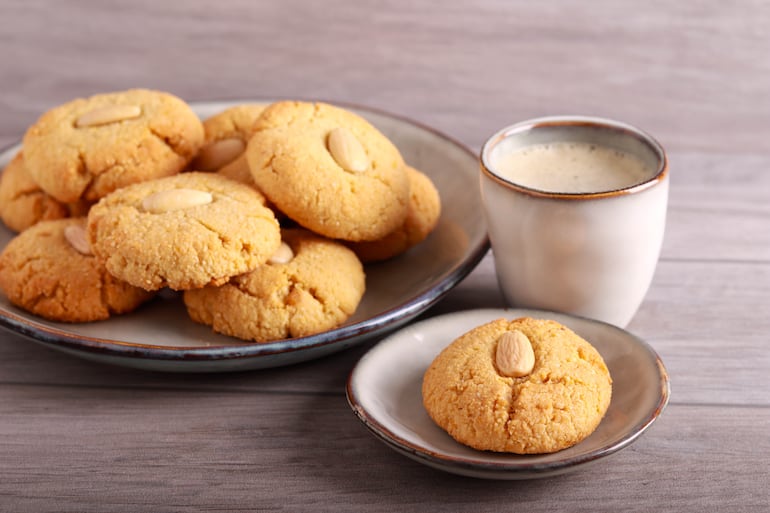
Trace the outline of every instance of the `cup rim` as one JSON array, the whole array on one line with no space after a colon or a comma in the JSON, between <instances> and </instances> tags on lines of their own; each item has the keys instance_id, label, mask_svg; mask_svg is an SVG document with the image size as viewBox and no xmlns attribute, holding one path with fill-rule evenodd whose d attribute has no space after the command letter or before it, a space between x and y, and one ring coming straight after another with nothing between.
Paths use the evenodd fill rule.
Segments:
<instances>
[{"instance_id":1,"label":"cup rim","mask_svg":"<svg viewBox=\"0 0 770 513\"><path fill-rule=\"evenodd\" d=\"M666 152L660 143L648 133L636 127L626 123L606 118L581 115L559 115L534 118L509 125L499 130L486 140L483 145L479 157L481 173L502 186L536 197L581 200L605 198L638 193L648 189L664 181L668 174L668 160ZM592 127L619 131L637 139L650 148L658 156L659 164L655 174L645 181L621 188L604 191L592 192L559 192L547 191L519 184L502 177L493 171L488 161L489 152L502 140L512 135L537 128L554 126Z\"/></svg>"}]
</instances>

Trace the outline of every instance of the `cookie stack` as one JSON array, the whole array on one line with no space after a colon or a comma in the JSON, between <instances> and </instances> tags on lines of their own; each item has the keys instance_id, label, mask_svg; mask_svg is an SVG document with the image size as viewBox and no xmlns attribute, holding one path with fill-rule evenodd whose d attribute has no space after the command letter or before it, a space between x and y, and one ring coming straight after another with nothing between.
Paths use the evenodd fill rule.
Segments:
<instances>
[{"instance_id":1,"label":"cookie stack","mask_svg":"<svg viewBox=\"0 0 770 513\"><path fill-rule=\"evenodd\" d=\"M364 263L393 258L420 242L435 228L440 212L439 194L427 176L405 164L397 148L373 126L353 112L329 104L287 101L267 105L241 104L201 121L185 102L169 93L137 89L74 100L45 113L25 134L22 148L0 177L0 216L8 228L19 233L0 254L0 287L14 305L48 319L65 322L89 322L132 311L163 288L180 291L191 320L212 326L215 331L245 340L263 342L318 333L341 325L357 308L365 291Z\"/></svg>"}]
</instances>

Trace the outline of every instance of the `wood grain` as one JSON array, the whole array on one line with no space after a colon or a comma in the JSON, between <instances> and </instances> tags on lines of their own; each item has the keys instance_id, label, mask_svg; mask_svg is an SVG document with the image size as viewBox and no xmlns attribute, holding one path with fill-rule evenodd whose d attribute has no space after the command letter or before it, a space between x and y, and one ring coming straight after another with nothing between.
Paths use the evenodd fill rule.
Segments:
<instances>
[{"instance_id":1,"label":"wood grain","mask_svg":"<svg viewBox=\"0 0 770 513\"><path fill-rule=\"evenodd\" d=\"M188 100L272 98L314 98L357 103L403 115L450 135L475 151L499 127L530 117L562 113L592 114L624 120L651 132L669 150L671 186L667 228L661 259L648 295L628 328L659 352L671 376L671 403L658 421L630 447L580 472L546 480L503 482L463 478L427 468L390 450L367 431L349 410L343 391L349 371L376 340L318 360L283 368L227 374L166 374L99 365L66 355L0 330L0 511L26 512L187 511L545 511L693 511L764 512L770 510L770 345L770 147L768 140L770 73L770 4L765 0L667 2L482 0L475 2L404 1L184 1L4 0L0 5L0 147L15 143L44 110L76 97L133 87L161 88ZM503 307L490 254L476 270L423 317L473 308Z\"/></svg>"},{"instance_id":2,"label":"wood grain","mask_svg":"<svg viewBox=\"0 0 770 513\"><path fill-rule=\"evenodd\" d=\"M0 47L5 48L4 91L0 106L5 118L0 135L15 137L45 109L76 96L139 85L171 91L188 100L225 99L258 96L312 97L362 103L415 117L476 147L496 129L513 121L546 114L586 113L623 119L656 134L667 147L715 151L768 153L765 125L770 116L766 94L770 87L770 65L759 49L770 47L770 10L764 0L743 0L734 5L712 0L698 0L672 6L666 1L585 3L574 0L540 3L494 0L465 3L388 1L351 4L343 0L262 2L231 0L218 3L216 9L203 0L159 2L140 0L129 4L82 0L73 2L5 0L0 13Z\"/></svg>"},{"instance_id":3,"label":"wood grain","mask_svg":"<svg viewBox=\"0 0 770 513\"><path fill-rule=\"evenodd\" d=\"M752 439L752 424L770 425L770 412L768 408L672 406L648 434L630 448L580 472L546 480L522 482L502 482L462 478L426 468L391 451L356 422L342 396L283 394L157 391L151 394L119 389L94 389L87 395L52 387L4 386L0 398L4 416L0 436L16 441L4 448L0 471L4 477L0 489L12 511L43 509L57 496L57 511L109 510L118 507L170 512L185 509L268 511L417 511L429 500L447 510L487 510L515 503L517 508L546 512L560 502L574 510L624 511L631 507L657 504L665 512L697 507L725 511L760 511L770 505L768 497L755 489L755 477L770 473L770 460L758 456L770 450L770 441ZM724 473L724 460L740 460L745 464ZM42 402L61 405L54 411L40 406ZM55 454L41 440L55 440ZM639 468L657 469L640 476ZM141 430L133 419L142 417Z\"/></svg>"}]
</instances>

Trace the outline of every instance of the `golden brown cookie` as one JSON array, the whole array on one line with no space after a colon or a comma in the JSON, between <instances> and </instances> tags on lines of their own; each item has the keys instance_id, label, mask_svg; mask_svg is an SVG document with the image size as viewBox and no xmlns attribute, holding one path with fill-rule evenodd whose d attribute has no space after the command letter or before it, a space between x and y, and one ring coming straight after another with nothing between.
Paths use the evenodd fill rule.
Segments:
<instances>
[{"instance_id":1,"label":"golden brown cookie","mask_svg":"<svg viewBox=\"0 0 770 513\"><path fill-rule=\"evenodd\" d=\"M554 321L521 318L512 321L500 319L478 327L459 337L438 355L425 373L422 388L424 406L433 420L459 442L476 449L523 454L551 453L572 446L590 435L599 424L610 403L611 395L611 378L604 362L593 346L566 327ZM526 343L522 343L521 334L529 341L534 365L529 373L520 377L510 377L511 371L527 359L514 356L526 353Z\"/></svg>"},{"instance_id":2,"label":"golden brown cookie","mask_svg":"<svg viewBox=\"0 0 770 513\"><path fill-rule=\"evenodd\" d=\"M263 342L310 335L337 327L354 313L365 291L365 275L362 265L353 252L342 244L316 235L303 229L283 230L283 246L270 261L249 273L235 277L223 286L185 291L184 300L190 317L196 322L212 326L214 331L242 339Z\"/></svg>"},{"instance_id":3,"label":"golden brown cookie","mask_svg":"<svg viewBox=\"0 0 770 513\"><path fill-rule=\"evenodd\" d=\"M64 322L86 322L106 319L115 314L127 313L154 296L150 292L134 287L111 276L97 258L89 253L84 230L85 218L72 218L40 222L24 231L9 242L0 255L0 287L11 303L34 314L52 320Z\"/></svg>"},{"instance_id":4,"label":"golden brown cookie","mask_svg":"<svg viewBox=\"0 0 770 513\"><path fill-rule=\"evenodd\" d=\"M197 116L184 101L168 93L141 89L96 95L71 101L47 111L26 132L23 141L25 163L32 179L47 193L62 202L68 203L80 200L94 201L123 186L175 174L182 170L197 152L203 141L203 127Z\"/></svg>"},{"instance_id":5,"label":"golden brown cookie","mask_svg":"<svg viewBox=\"0 0 770 513\"><path fill-rule=\"evenodd\" d=\"M266 104L244 104L229 108L203 121L206 137L204 146L190 165L190 169L204 171L214 171L226 177L248 185L259 190L251 174L245 154L245 149L252 132L252 128L256 120L265 108ZM280 222L286 218L275 205L267 200L266 205L275 213Z\"/></svg>"},{"instance_id":6,"label":"golden brown cookie","mask_svg":"<svg viewBox=\"0 0 770 513\"><path fill-rule=\"evenodd\" d=\"M0 216L7 227L16 232L20 232L41 221L73 217L86 216L89 206L87 202L81 201L66 204L59 201L42 191L26 171L22 152L18 152L12 161L5 168L0 179Z\"/></svg>"},{"instance_id":7,"label":"golden brown cookie","mask_svg":"<svg viewBox=\"0 0 770 513\"><path fill-rule=\"evenodd\" d=\"M90 210L88 217L88 234L94 253L103 260L110 274L146 290L155 290L165 286L180 290L224 283L232 276L250 271L267 260L280 245L280 229L273 213L264 206L264 197L253 188L214 173L191 172L121 188L105 197Z\"/></svg>"},{"instance_id":8,"label":"golden brown cookie","mask_svg":"<svg viewBox=\"0 0 770 513\"><path fill-rule=\"evenodd\" d=\"M238 105L229 108L204 120L203 124L205 136L203 145L190 165L190 169L201 171L217 171L230 178L250 184L254 183L249 170L245 155L245 150L255 122L267 105L255 103Z\"/></svg>"},{"instance_id":9,"label":"golden brown cookie","mask_svg":"<svg viewBox=\"0 0 770 513\"><path fill-rule=\"evenodd\" d=\"M395 146L371 124L353 112L323 103L283 101L273 104L266 108L254 125L254 133L247 146L247 158L253 178L259 188L277 208L302 226L327 237L352 241L380 239L400 226L406 217L409 198L409 185L401 155Z\"/></svg>"},{"instance_id":10,"label":"golden brown cookie","mask_svg":"<svg viewBox=\"0 0 770 513\"><path fill-rule=\"evenodd\" d=\"M428 176L412 167L407 165L406 170L410 186L410 199L406 218L402 225L394 231L379 240L355 242L349 245L364 263L383 261L401 254L407 250L423 241L433 230L437 224L440 217L441 205L439 193Z\"/></svg>"}]
</instances>

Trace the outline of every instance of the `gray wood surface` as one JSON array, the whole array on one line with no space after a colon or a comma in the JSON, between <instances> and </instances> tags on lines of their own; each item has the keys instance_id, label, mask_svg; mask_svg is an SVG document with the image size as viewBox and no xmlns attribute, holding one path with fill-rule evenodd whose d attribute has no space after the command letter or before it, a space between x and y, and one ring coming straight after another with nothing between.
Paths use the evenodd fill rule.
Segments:
<instances>
[{"instance_id":1,"label":"gray wood surface","mask_svg":"<svg viewBox=\"0 0 770 513\"><path fill-rule=\"evenodd\" d=\"M353 365L374 342L315 361L279 369L219 375L171 375L104 366L64 355L3 331L0 335L0 512L197 511L770 511L770 142L770 2L556 1L306 1L42 1L2 0L0 8L0 145L11 144L44 110L75 97L138 86L165 89L189 101L265 97L313 98L359 103L409 117L448 134L475 150L494 131L511 122L545 114L582 113L616 118L649 130L670 150L671 196L665 247L650 292L628 329L648 341L662 356L672 379L672 402L657 423L630 447L580 472L541 481L503 482L464 478L429 469L395 453L370 435L351 413L344 396L344 383ZM490 257L426 315L502 305Z\"/></svg>"}]
</instances>

